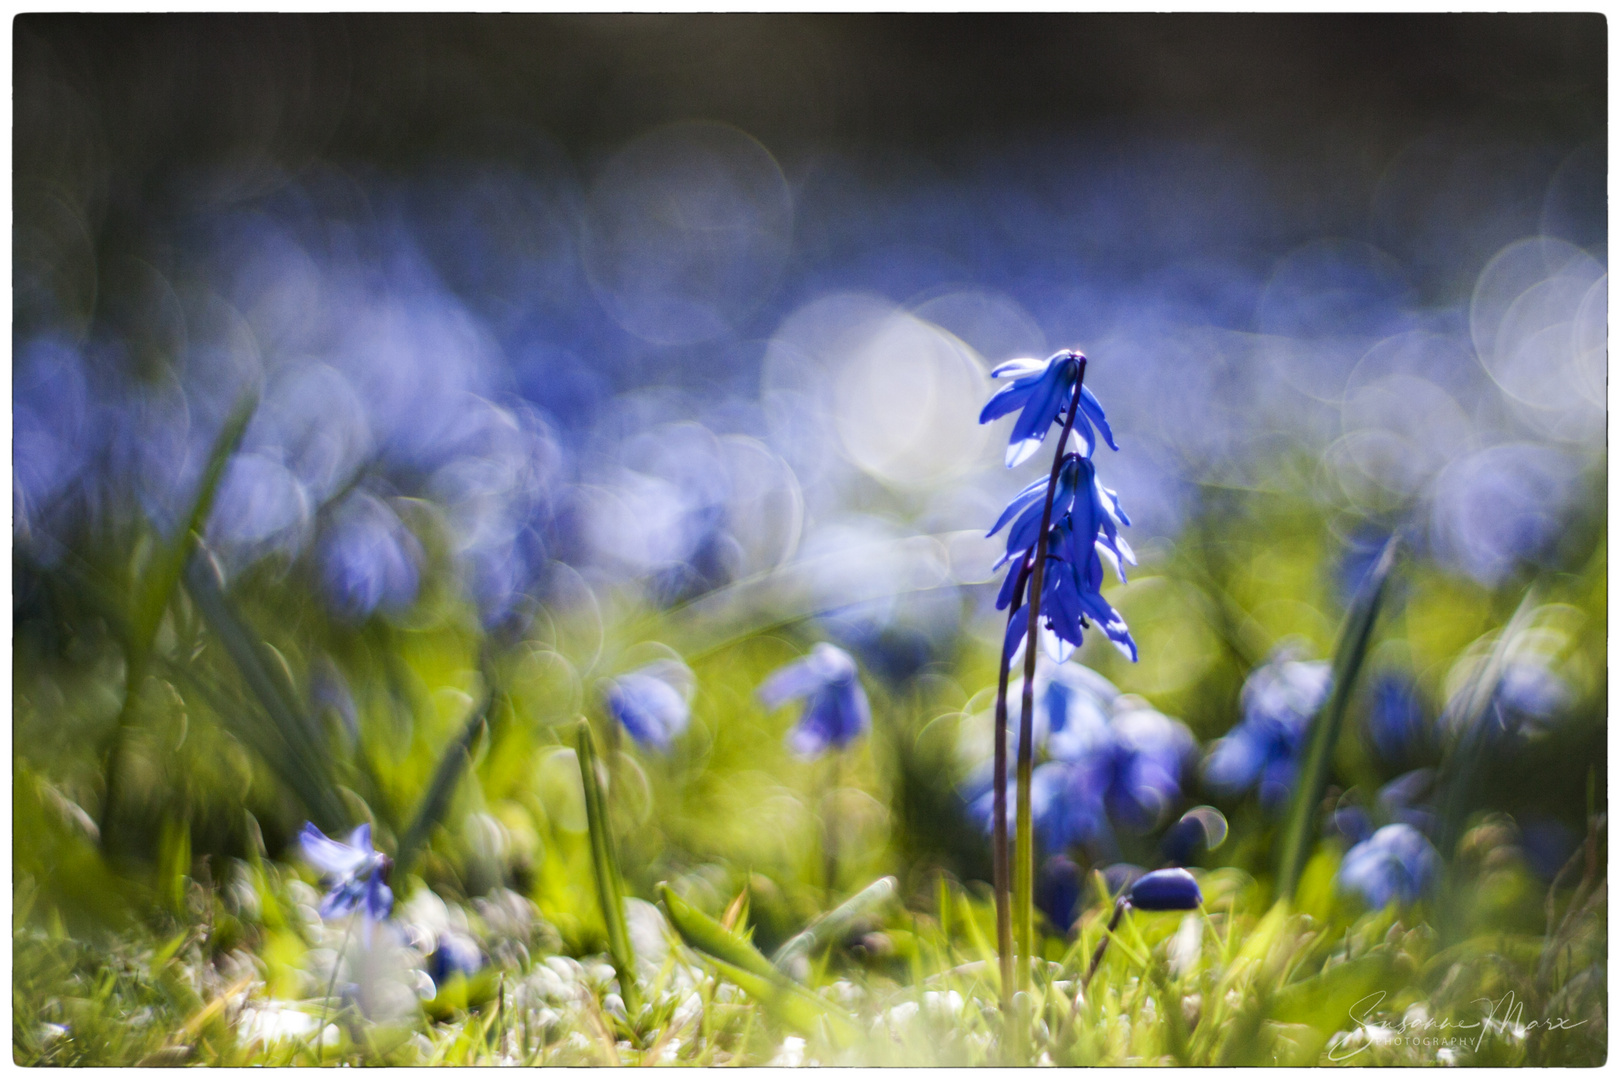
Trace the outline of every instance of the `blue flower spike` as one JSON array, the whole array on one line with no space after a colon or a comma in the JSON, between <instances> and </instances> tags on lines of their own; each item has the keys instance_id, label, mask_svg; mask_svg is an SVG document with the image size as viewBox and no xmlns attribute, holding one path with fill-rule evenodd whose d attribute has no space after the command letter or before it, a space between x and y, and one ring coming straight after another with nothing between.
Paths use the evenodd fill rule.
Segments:
<instances>
[{"instance_id":1,"label":"blue flower spike","mask_svg":"<svg viewBox=\"0 0 1620 1080\"><path fill-rule=\"evenodd\" d=\"M690 721L690 698L694 681L690 670L676 660L659 660L614 679L607 684L604 694L609 711L636 743L662 753L669 753L675 738L685 731Z\"/></svg>"},{"instance_id":2,"label":"blue flower spike","mask_svg":"<svg viewBox=\"0 0 1620 1080\"><path fill-rule=\"evenodd\" d=\"M361 825L353 831L346 843L330 839L311 823L306 823L297 839L305 859L326 877L329 889L317 910L322 919L332 919L359 909L367 924L386 919L392 909L393 895L386 881L393 860L372 848L370 824Z\"/></svg>"},{"instance_id":3,"label":"blue flower spike","mask_svg":"<svg viewBox=\"0 0 1620 1080\"><path fill-rule=\"evenodd\" d=\"M815 758L830 749L841 749L870 728L870 708L853 659L845 651L827 643L819 643L806 658L784 666L773 673L758 688L757 695L767 709L775 709L791 700L804 699L805 706L799 722L788 736L789 747L801 758Z\"/></svg>"}]
</instances>

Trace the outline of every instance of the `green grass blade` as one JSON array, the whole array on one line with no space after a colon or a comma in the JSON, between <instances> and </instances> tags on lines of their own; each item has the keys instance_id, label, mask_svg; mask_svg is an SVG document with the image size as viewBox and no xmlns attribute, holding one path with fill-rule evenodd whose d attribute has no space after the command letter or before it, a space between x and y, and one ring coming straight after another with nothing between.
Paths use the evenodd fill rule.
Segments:
<instances>
[{"instance_id":1,"label":"green grass blade","mask_svg":"<svg viewBox=\"0 0 1620 1080\"><path fill-rule=\"evenodd\" d=\"M739 987L781 1023L807 1034L815 1034L824 1022L832 1039L845 1046L857 1036L858 1028L839 1009L787 978L743 936L729 930L677 896L666 884L659 885L660 896L674 928L688 946L706 955L721 975Z\"/></svg>"},{"instance_id":2,"label":"green grass blade","mask_svg":"<svg viewBox=\"0 0 1620 1080\"><path fill-rule=\"evenodd\" d=\"M186 588L199 612L229 655L258 704L270 718L277 740L287 747L287 760L279 769L318 826L328 830L340 827L348 817L331 777L323 738L313 719L300 707L280 665L269 662L261 645L229 603L210 562L196 556L187 564L185 575Z\"/></svg>"},{"instance_id":3,"label":"green grass blade","mask_svg":"<svg viewBox=\"0 0 1620 1080\"><path fill-rule=\"evenodd\" d=\"M1484 757L1482 752L1487 730L1487 714L1495 702L1495 691L1505 669L1509 645L1524 631L1537 604L1536 590L1532 588L1526 592L1514 614L1499 634L1486 661L1475 673L1458 699L1458 711L1452 725L1456 734L1442 760L1436 783L1436 806L1438 821L1435 837L1436 846L1444 859L1450 861L1473 803L1475 774Z\"/></svg>"},{"instance_id":4,"label":"green grass blade","mask_svg":"<svg viewBox=\"0 0 1620 1080\"><path fill-rule=\"evenodd\" d=\"M588 722L581 721L578 731L578 759L584 792L590 843L599 901L608 936L611 961L618 974L622 997L629 1015L635 1017L638 1008L639 998L634 967L634 958L625 917L624 889L612 837L605 800L599 784L594 740Z\"/></svg>"},{"instance_id":5,"label":"green grass blade","mask_svg":"<svg viewBox=\"0 0 1620 1080\"><path fill-rule=\"evenodd\" d=\"M472 713L457 737L446 749L437 765L428 789L421 801L417 812L400 841L395 860L402 870L408 869L425 843L432 828L440 822L450 806L451 798L468 762L471 748L480 731L484 730L494 697L490 692Z\"/></svg>"},{"instance_id":6,"label":"green grass blade","mask_svg":"<svg viewBox=\"0 0 1620 1080\"><path fill-rule=\"evenodd\" d=\"M1279 855L1278 897L1292 899L1311 846L1315 812L1327 782L1329 769L1358 674L1366 659L1373 630L1395 558L1397 537L1390 538L1352 603L1333 659L1332 688L1328 701L1311 721L1304 758L1283 831Z\"/></svg>"},{"instance_id":7,"label":"green grass blade","mask_svg":"<svg viewBox=\"0 0 1620 1080\"><path fill-rule=\"evenodd\" d=\"M728 929L679 897L665 884L660 884L659 893L672 925L684 941L694 949L762 978L771 979L779 977L780 973L766 957L744 936Z\"/></svg>"},{"instance_id":8,"label":"green grass blade","mask_svg":"<svg viewBox=\"0 0 1620 1080\"><path fill-rule=\"evenodd\" d=\"M795 959L811 955L843 935L857 918L890 902L896 895L897 879L891 876L877 880L828 913L813 922L805 929L784 943L771 957L771 963L779 970L786 972Z\"/></svg>"},{"instance_id":9,"label":"green grass blade","mask_svg":"<svg viewBox=\"0 0 1620 1080\"><path fill-rule=\"evenodd\" d=\"M99 823L104 848L110 843L125 746L162 617L200 536L204 531L227 464L240 445L257 405L257 394L250 390L240 398L215 440L183 528L159 554L137 588L132 616L127 623L125 692L106 765L106 789Z\"/></svg>"},{"instance_id":10,"label":"green grass blade","mask_svg":"<svg viewBox=\"0 0 1620 1080\"><path fill-rule=\"evenodd\" d=\"M841 1047L851 1045L859 1036L860 1030L850 1018L835 1006L774 972L768 977L716 959L710 960L720 975L740 988L780 1023L808 1035L814 1035L824 1031L833 1043Z\"/></svg>"}]
</instances>

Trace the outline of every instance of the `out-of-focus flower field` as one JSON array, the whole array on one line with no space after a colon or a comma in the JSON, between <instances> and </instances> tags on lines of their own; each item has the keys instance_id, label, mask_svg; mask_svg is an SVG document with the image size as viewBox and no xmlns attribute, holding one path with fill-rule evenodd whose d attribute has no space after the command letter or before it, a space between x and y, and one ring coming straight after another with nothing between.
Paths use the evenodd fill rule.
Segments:
<instances>
[{"instance_id":1,"label":"out-of-focus flower field","mask_svg":"<svg viewBox=\"0 0 1620 1080\"><path fill-rule=\"evenodd\" d=\"M695 16L438 18L21 16L14 22L12 875L13 1060L21 1064L1599 1065L1607 1056L1607 256L1604 26L1600 16L1370 18ZM1032 849L1033 945L1004 987L992 838L998 682L1027 783L1007 782L1008 828ZM1043 629L1026 693L1021 573L1052 556L1043 612L1085 611L1078 649Z\"/></svg>"}]
</instances>

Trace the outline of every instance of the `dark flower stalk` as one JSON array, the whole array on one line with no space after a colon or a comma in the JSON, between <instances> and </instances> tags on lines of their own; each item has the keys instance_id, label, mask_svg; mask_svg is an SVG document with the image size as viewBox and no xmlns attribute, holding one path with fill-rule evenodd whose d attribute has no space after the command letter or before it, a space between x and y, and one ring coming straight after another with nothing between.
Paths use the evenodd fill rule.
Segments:
<instances>
[{"instance_id":1,"label":"dark flower stalk","mask_svg":"<svg viewBox=\"0 0 1620 1080\"><path fill-rule=\"evenodd\" d=\"M1030 982L1028 963L1034 953L1033 930L1034 832L1032 819L1034 647L1044 625L1051 635L1042 642L1059 664L1081 644L1084 631L1095 624L1133 662L1137 650L1123 619L1101 595L1105 559L1123 582L1123 565L1136 563L1118 528L1129 523L1114 492L1100 485L1091 458L1100 437L1112 450L1118 448L1100 402L1083 385L1086 357L1075 350L1062 350L1044 361L1019 359L1002 364L990 375L1013 380L995 394L980 413L981 424L1017 411L1007 454L1009 468L1033 455L1055 422L1061 430L1050 474L1018 493L989 532L992 536L1007 527L1006 553L996 567L1016 561L1016 572L1009 572L995 606L1010 608L999 676L996 712L996 754L992 811L998 924L1004 1010ZM1012 656L1022 643L1026 650L1018 761L1016 818L1007 821L1007 694ZM1013 859L1008 858L1007 832L1015 831ZM1079 453L1067 451L1071 433L1080 440Z\"/></svg>"},{"instance_id":2,"label":"dark flower stalk","mask_svg":"<svg viewBox=\"0 0 1620 1080\"><path fill-rule=\"evenodd\" d=\"M997 942L1000 964L1003 1010L1010 1006L1013 980L1013 945L1010 903L1011 898L1007 819L1007 696L1011 656L1004 647L1000 663L995 713L992 838L994 889L996 906ZM1008 629L1019 615L1018 597L1022 595L1030 573L1030 563L1026 560L1018 569L1014 601L1010 604Z\"/></svg>"},{"instance_id":3,"label":"dark flower stalk","mask_svg":"<svg viewBox=\"0 0 1620 1080\"><path fill-rule=\"evenodd\" d=\"M1017 792L1013 907L1017 917L1017 986L1020 991L1029 989L1030 960L1033 955L1033 876L1034 844L1031 803L1031 776L1033 768L1033 742L1034 680L1042 590L1054 499L1069 437L1080 407L1086 359L1080 356L1072 395L1051 467L1040 527L1030 564L1028 588L1028 613L1017 769ZM1008 664L1004 657L999 712L1005 712L1005 674ZM997 780L1005 786L1004 753ZM1002 723L999 735L1004 739L1006 726Z\"/></svg>"}]
</instances>

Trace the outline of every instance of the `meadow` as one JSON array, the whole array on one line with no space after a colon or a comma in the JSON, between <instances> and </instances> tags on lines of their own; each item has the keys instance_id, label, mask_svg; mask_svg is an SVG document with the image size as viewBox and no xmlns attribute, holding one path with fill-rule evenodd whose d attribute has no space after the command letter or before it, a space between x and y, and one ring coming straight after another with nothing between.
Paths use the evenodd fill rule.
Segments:
<instances>
[{"instance_id":1,"label":"meadow","mask_svg":"<svg viewBox=\"0 0 1620 1080\"><path fill-rule=\"evenodd\" d=\"M327 117L325 21L107 23L19 19L13 356L13 1059L20 1065L1547 1065L1607 1061L1607 297L1603 143L1583 87L1510 106L1469 88L1473 124L1377 114L1343 138L1284 145L1237 122L1046 126L930 147L674 116L595 136L452 94L468 115L416 144L378 102L438 107L361 46L407 24L365 24L343 69L349 113ZM500 25L616 59L706 24L544 20ZM822 88L841 67L746 20L718 25ZM477 79L412 37L423 76L463 90ZM497 71L512 55L458 22ZM236 93L193 104L198 84Z\"/></svg>"}]
</instances>

